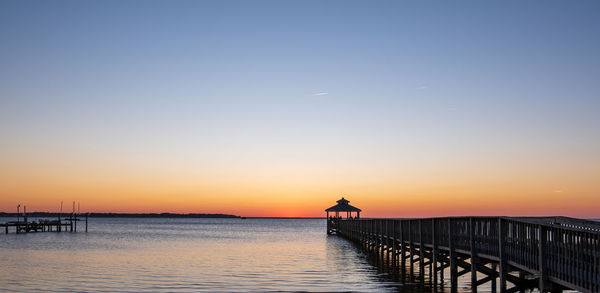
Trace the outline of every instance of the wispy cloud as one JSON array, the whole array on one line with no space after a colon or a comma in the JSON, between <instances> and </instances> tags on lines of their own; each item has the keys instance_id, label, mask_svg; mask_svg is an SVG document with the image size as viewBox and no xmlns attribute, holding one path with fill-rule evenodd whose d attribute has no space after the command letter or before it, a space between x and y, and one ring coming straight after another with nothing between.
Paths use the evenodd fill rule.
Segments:
<instances>
[{"instance_id":1,"label":"wispy cloud","mask_svg":"<svg viewBox=\"0 0 600 293\"><path fill-rule=\"evenodd\" d=\"M458 109L455 107L449 107L448 106L447 111L455 111Z\"/></svg>"},{"instance_id":2,"label":"wispy cloud","mask_svg":"<svg viewBox=\"0 0 600 293\"><path fill-rule=\"evenodd\" d=\"M562 190L554 190L555 193L561 193L564 191Z\"/></svg>"},{"instance_id":3,"label":"wispy cloud","mask_svg":"<svg viewBox=\"0 0 600 293\"><path fill-rule=\"evenodd\" d=\"M312 96L320 96L327 95L330 93L326 92L320 92L312 94Z\"/></svg>"},{"instance_id":4,"label":"wispy cloud","mask_svg":"<svg viewBox=\"0 0 600 293\"><path fill-rule=\"evenodd\" d=\"M429 88L428 86L424 85L423 86L419 86L414 89L418 90L424 90Z\"/></svg>"}]
</instances>

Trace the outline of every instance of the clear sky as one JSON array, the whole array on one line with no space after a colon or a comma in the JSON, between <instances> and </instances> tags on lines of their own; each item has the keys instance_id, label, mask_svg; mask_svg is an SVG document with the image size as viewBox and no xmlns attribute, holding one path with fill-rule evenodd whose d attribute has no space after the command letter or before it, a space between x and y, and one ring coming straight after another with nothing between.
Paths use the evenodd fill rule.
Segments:
<instances>
[{"instance_id":1,"label":"clear sky","mask_svg":"<svg viewBox=\"0 0 600 293\"><path fill-rule=\"evenodd\" d=\"M232 213L247 216L320 216L343 195L364 211L364 216L393 217L464 215L562 215L600 218L600 1L109 1L0 1L0 211L13 212L19 202L30 210L56 211L61 202L81 201L82 211Z\"/></svg>"}]
</instances>

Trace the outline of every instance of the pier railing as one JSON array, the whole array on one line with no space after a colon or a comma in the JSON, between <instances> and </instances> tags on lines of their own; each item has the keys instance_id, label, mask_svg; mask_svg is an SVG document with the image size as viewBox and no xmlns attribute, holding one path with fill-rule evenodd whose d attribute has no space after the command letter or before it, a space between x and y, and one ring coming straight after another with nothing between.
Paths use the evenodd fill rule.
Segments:
<instances>
[{"instance_id":1,"label":"pier railing","mask_svg":"<svg viewBox=\"0 0 600 293\"><path fill-rule=\"evenodd\" d=\"M448 218L402 219L358 219L340 220L335 223L334 232L361 244L368 250L387 257L387 265L405 266L407 258L412 269L413 262L419 262L419 274L424 274L425 266L429 265L430 280L436 281L439 270L443 282L443 270L448 266L451 270L451 282L456 280L459 274L471 273L472 287L475 293L479 285L491 281L493 286L492 291L496 291L496 277L500 282L499 289L503 292L511 292L534 286L543 292L568 289L586 292L600 292L600 224L592 221L560 217L538 218L482 217L452 217ZM483 280L477 278L477 272L486 276ZM507 288L507 281L513 284L513 288ZM451 284L452 291L456 290L456 284ZM461 273L456 267L465 268ZM519 277L515 277L515 272L519 273Z\"/></svg>"}]
</instances>

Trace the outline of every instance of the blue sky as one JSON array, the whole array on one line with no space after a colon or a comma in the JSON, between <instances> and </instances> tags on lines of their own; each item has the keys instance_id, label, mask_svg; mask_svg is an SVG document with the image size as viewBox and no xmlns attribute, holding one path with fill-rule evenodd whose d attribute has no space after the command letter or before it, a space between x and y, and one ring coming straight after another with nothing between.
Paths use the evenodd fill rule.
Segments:
<instances>
[{"instance_id":1,"label":"blue sky","mask_svg":"<svg viewBox=\"0 0 600 293\"><path fill-rule=\"evenodd\" d=\"M577 167L585 178L598 176L600 108L600 3L594 1L151 1L4 1L0 2L0 132L5 163L33 169L26 157L80 158L77 164L96 166L98 158L111 158L118 164L133 164L131 157L177 167L225 166L287 163L304 169L366 169L391 181L425 165L451 172L457 166L483 161L490 166L515 161L505 172L519 171L522 162L541 168ZM600 188L587 181L582 183L589 194Z\"/></svg>"}]
</instances>

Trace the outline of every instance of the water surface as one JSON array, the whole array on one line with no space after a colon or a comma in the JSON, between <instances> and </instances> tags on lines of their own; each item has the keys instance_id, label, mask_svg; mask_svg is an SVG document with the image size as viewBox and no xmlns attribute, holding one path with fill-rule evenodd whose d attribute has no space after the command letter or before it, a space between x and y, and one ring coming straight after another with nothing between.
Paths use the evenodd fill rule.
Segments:
<instances>
[{"instance_id":1,"label":"water surface","mask_svg":"<svg viewBox=\"0 0 600 293\"><path fill-rule=\"evenodd\" d=\"M393 281L367 262L367 258L355 245L337 236L327 236L325 232L325 220L317 219L112 219L94 218L90 220L89 233L37 233L0 235L0 286L4 292L188 292L207 291L214 292L313 291L408 292L416 290L414 285L403 285Z\"/></svg>"}]
</instances>

